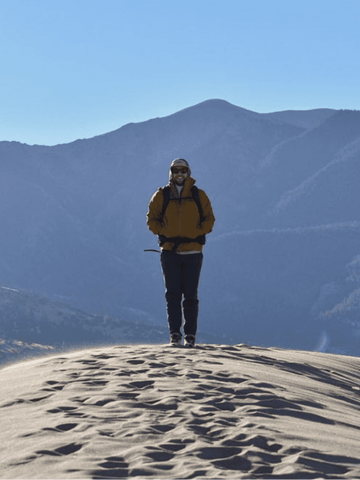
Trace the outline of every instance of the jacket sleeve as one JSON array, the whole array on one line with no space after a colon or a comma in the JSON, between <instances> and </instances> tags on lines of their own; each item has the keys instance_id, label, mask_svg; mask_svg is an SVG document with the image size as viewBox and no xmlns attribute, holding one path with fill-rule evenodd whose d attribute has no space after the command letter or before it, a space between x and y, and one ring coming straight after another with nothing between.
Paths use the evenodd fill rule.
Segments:
<instances>
[{"instance_id":1,"label":"jacket sleeve","mask_svg":"<svg viewBox=\"0 0 360 480\"><path fill-rule=\"evenodd\" d=\"M162 218L161 218L163 202L163 193L161 189L154 193L154 194L150 200L147 215L147 225L149 230L156 235L161 235L163 230Z\"/></svg>"},{"instance_id":2,"label":"jacket sleeve","mask_svg":"<svg viewBox=\"0 0 360 480\"><path fill-rule=\"evenodd\" d=\"M199 190L199 194L200 202L202 207L204 219L200 226L200 233L198 234L207 234L211 232L213 228L215 221L215 219L211 204L209 199L205 192L203 190Z\"/></svg>"}]
</instances>

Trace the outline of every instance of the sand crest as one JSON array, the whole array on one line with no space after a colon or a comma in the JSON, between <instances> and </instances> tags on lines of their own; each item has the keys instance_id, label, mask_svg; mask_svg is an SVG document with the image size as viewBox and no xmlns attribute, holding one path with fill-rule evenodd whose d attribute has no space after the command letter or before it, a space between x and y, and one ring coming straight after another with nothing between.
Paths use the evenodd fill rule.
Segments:
<instances>
[{"instance_id":1,"label":"sand crest","mask_svg":"<svg viewBox=\"0 0 360 480\"><path fill-rule=\"evenodd\" d=\"M245 346L203 345L193 350L162 345L134 345L91 349L16 364L0 369L0 478L147 478L360 478L360 359L337 355Z\"/></svg>"}]
</instances>

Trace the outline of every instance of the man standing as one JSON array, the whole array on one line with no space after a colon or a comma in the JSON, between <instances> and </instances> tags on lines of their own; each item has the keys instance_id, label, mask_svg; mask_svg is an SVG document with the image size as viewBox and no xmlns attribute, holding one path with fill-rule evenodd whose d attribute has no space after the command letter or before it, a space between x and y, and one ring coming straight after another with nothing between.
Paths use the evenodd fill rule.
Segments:
<instances>
[{"instance_id":1,"label":"man standing","mask_svg":"<svg viewBox=\"0 0 360 480\"><path fill-rule=\"evenodd\" d=\"M181 329L182 323L182 308L183 306L184 322L185 346L190 347L195 346L199 305L198 294L198 287L203 258L202 248L205 243L205 235L211 232L215 221L210 201L205 192L195 186L195 180L191 176L191 172L188 162L183 159L176 159L171 164L169 176L169 184L165 187L159 188L151 198L147 215L147 226L155 234L159 236L159 244L161 248L161 263L165 285L165 293L171 345L180 347L182 339Z\"/></svg>"}]
</instances>

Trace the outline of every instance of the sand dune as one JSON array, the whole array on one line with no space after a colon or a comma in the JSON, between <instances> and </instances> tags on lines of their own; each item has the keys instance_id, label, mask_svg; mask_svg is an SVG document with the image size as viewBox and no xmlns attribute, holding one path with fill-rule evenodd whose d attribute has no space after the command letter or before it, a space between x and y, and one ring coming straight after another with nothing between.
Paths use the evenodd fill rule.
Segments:
<instances>
[{"instance_id":1,"label":"sand dune","mask_svg":"<svg viewBox=\"0 0 360 480\"><path fill-rule=\"evenodd\" d=\"M0 401L0 478L156 478L360 478L360 358L308 352L259 348L245 346L203 345L194 350L158 345L134 345L91 349L19 363L0 369L1 396Z\"/></svg>"}]
</instances>

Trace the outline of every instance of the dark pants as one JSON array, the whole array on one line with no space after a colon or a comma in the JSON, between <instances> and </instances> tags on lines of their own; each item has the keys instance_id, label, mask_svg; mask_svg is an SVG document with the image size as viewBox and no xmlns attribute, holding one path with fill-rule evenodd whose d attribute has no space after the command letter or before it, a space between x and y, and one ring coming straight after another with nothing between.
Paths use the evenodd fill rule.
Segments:
<instances>
[{"instance_id":1,"label":"dark pants","mask_svg":"<svg viewBox=\"0 0 360 480\"><path fill-rule=\"evenodd\" d=\"M184 331L185 335L196 335L199 305L198 294L198 287L203 258L203 253L188 254L182 255L167 251L161 252L161 262L165 285L165 296L167 304L167 311L170 334L179 333L182 323L182 314L181 301L182 303L184 318Z\"/></svg>"}]
</instances>

